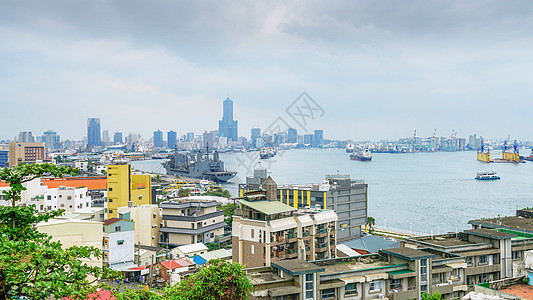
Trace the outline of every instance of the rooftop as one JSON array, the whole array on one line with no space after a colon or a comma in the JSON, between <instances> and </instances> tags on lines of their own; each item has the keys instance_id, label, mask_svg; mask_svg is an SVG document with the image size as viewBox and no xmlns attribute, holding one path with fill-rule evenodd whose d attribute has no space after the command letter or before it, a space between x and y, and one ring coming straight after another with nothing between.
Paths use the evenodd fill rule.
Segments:
<instances>
[{"instance_id":1,"label":"rooftop","mask_svg":"<svg viewBox=\"0 0 533 300\"><path fill-rule=\"evenodd\" d=\"M185 198L187 199L183 199L171 201L166 201L161 203L159 207L162 208L179 209L195 207L199 207L203 208L214 207L218 206L218 202L214 200L205 200L191 199Z\"/></svg>"},{"instance_id":2,"label":"rooftop","mask_svg":"<svg viewBox=\"0 0 533 300\"><path fill-rule=\"evenodd\" d=\"M297 209L278 201L272 201L264 200L252 201L242 200L242 199L238 201L243 205L258 211L266 215L269 215L289 212L296 211Z\"/></svg>"},{"instance_id":3,"label":"rooftop","mask_svg":"<svg viewBox=\"0 0 533 300\"><path fill-rule=\"evenodd\" d=\"M396 241L392 241L376 236L370 235L366 235L346 242L343 244L352 249L362 250L367 251L371 253L376 253L382 249L395 248L400 246L400 243Z\"/></svg>"},{"instance_id":4,"label":"rooftop","mask_svg":"<svg viewBox=\"0 0 533 300\"><path fill-rule=\"evenodd\" d=\"M517 235L512 233L499 231L490 229L483 228L479 229L466 230L463 232L470 234L478 236L490 238L495 239L508 239L512 238L517 237Z\"/></svg>"},{"instance_id":5,"label":"rooftop","mask_svg":"<svg viewBox=\"0 0 533 300\"><path fill-rule=\"evenodd\" d=\"M322 272L325 270L324 267L316 265L312 263L299 259L293 259L289 260L284 260L271 263L272 267L279 269L290 274L294 276L297 275L309 274L313 273Z\"/></svg>"},{"instance_id":6,"label":"rooftop","mask_svg":"<svg viewBox=\"0 0 533 300\"><path fill-rule=\"evenodd\" d=\"M61 186L72 187L78 188L81 187L86 187L90 190L107 190L107 176L99 176L97 177L75 177L53 178L41 178L41 185L45 185L49 188L57 188Z\"/></svg>"},{"instance_id":7,"label":"rooftop","mask_svg":"<svg viewBox=\"0 0 533 300\"><path fill-rule=\"evenodd\" d=\"M472 220L468 222L468 224L477 225L481 225L485 227L492 228L498 228L517 229L524 230L529 233L533 233L533 219L511 216L507 216L509 217L505 217L486 219L482 219Z\"/></svg>"},{"instance_id":8,"label":"rooftop","mask_svg":"<svg viewBox=\"0 0 533 300\"><path fill-rule=\"evenodd\" d=\"M179 246L173 249L173 250L176 249L185 254L200 251L205 251L209 249L202 243L196 243L194 244L185 245L183 246Z\"/></svg>"},{"instance_id":9,"label":"rooftop","mask_svg":"<svg viewBox=\"0 0 533 300\"><path fill-rule=\"evenodd\" d=\"M334 274L346 272L377 268L391 266L393 265L376 255L368 255L364 256L358 256L359 259L347 262L339 262L329 265L324 266L325 270L321 275Z\"/></svg>"},{"instance_id":10,"label":"rooftop","mask_svg":"<svg viewBox=\"0 0 533 300\"><path fill-rule=\"evenodd\" d=\"M430 236L418 237L410 238L410 241L411 240L432 244L443 247L447 247L462 246L476 244L471 242L463 240L459 238L454 234L452 235L445 235L433 236L433 238L429 237Z\"/></svg>"},{"instance_id":11,"label":"rooftop","mask_svg":"<svg viewBox=\"0 0 533 300\"><path fill-rule=\"evenodd\" d=\"M427 252L411 248L405 247L400 247L398 248L385 249L381 252L387 254L394 256L407 260L411 261L421 259L428 258L432 258L436 257L436 255L432 253Z\"/></svg>"},{"instance_id":12,"label":"rooftop","mask_svg":"<svg viewBox=\"0 0 533 300\"><path fill-rule=\"evenodd\" d=\"M504 289L500 290L500 292L516 296L518 296L524 299L533 299L533 286L532 286L525 284L516 284Z\"/></svg>"}]
</instances>

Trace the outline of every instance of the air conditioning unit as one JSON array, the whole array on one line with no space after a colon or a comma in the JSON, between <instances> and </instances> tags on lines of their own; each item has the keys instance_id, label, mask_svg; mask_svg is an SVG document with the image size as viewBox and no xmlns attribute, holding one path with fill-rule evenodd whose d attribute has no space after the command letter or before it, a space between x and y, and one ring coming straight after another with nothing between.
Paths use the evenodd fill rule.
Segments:
<instances>
[{"instance_id":1,"label":"air conditioning unit","mask_svg":"<svg viewBox=\"0 0 533 300\"><path fill-rule=\"evenodd\" d=\"M383 294L379 294L378 299L384 299L385 297L385 295Z\"/></svg>"},{"instance_id":2,"label":"air conditioning unit","mask_svg":"<svg viewBox=\"0 0 533 300\"><path fill-rule=\"evenodd\" d=\"M447 282L448 284L452 284L452 280L448 280Z\"/></svg>"}]
</instances>

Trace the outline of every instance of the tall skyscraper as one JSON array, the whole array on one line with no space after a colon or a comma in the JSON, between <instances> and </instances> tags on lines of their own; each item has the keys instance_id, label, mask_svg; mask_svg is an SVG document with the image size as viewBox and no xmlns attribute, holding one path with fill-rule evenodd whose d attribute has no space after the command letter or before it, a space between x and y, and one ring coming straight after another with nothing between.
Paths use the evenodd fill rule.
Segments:
<instances>
[{"instance_id":1,"label":"tall skyscraper","mask_svg":"<svg viewBox=\"0 0 533 300\"><path fill-rule=\"evenodd\" d=\"M187 141L192 142L194 139L194 132L188 132L186 135L186 137Z\"/></svg>"},{"instance_id":2,"label":"tall skyscraper","mask_svg":"<svg viewBox=\"0 0 533 300\"><path fill-rule=\"evenodd\" d=\"M122 132L115 132L114 135L113 141L115 145L120 144L124 143L123 142L123 136Z\"/></svg>"},{"instance_id":3,"label":"tall skyscraper","mask_svg":"<svg viewBox=\"0 0 533 300\"><path fill-rule=\"evenodd\" d=\"M60 149L60 136L56 134L58 133L49 129L48 131L44 132L43 137L43 142L45 143L45 147L51 149Z\"/></svg>"},{"instance_id":4,"label":"tall skyscraper","mask_svg":"<svg viewBox=\"0 0 533 300\"><path fill-rule=\"evenodd\" d=\"M32 132L19 132L18 138L17 140L18 142L27 143L31 143L35 142L34 138L32 134Z\"/></svg>"},{"instance_id":5,"label":"tall skyscraper","mask_svg":"<svg viewBox=\"0 0 533 300\"><path fill-rule=\"evenodd\" d=\"M323 145L323 130L315 130L314 132L314 136L312 146L315 147L319 147Z\"/></svg>"},{"instance_id":6,"label":"tall skyscraper","mask_svg":"<svg viewBox=\"0 0 533 300\"><path fill-rule=\"evenodd\" d=\"M109 146L110 142L109 130L104 130L102 133L102 146L106 147Z\"/></svg>"},{"instance_id":7,"label":"tall skyscraper","mask_svg":"<svg viewBox=\"0 0 533 300\"><path fill-rule=\"evenodd\" d=\"M88 139L87 143L89 147L100 146L101 146L101 138L100 123L100 119L98 118L88 118L87 124L88 136L87 134Z\"/></svg>"},{"instance_id":8,"label":"tall skyscraper","mask_svg":"<svg viewBox=\"0 0 533 300\"><path fill-rule=\"evenodd\" d=\"M297 143L298 136L297 133L297 129L293 128L289 128L288 131L288 137L287 142L290 143Z\"/></svg>"},{"instance_id":9,"label":"tall skyscraper","mask_svg":"<svg viewBox=\"0 0 533 300\"><path fill-rule=\"evenodd\" d=\"M238 124L237 120L233 120L233 101L228 98L223 102L223 118L219 122L219 136L228 138L228 140L234 141L238 141Z\"/></svg>"},{"instance_id":10,"label":"tall skyscraper","mask_svg":"<svg viewBox=\"0 0 533 300\"><path fill-rule=\"evenodd\" d=\"M171 149L174 149L177 142L177 133L171 130L167 134L167 147Z\"/></svg>"},{"instance_id":11,"label":"tall skyscraper","mask_svg":"<svg viewBox=\"0 0 533 300\"><path fill-rule=\"evenodd\" d=\"M154 136L153 147L160 148L164 147L163 146L163 135L162 131L158 130L156 131L154 131Z\"/></svg>"}]
</instances>

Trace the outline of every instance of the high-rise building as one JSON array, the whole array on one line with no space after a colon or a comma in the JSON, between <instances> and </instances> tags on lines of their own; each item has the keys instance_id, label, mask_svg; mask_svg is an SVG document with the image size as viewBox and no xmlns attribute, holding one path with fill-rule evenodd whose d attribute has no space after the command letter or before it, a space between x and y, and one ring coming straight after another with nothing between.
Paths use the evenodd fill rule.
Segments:
<instances>
[{"instance_id":1,"label":"high-rise building","mask_svg":"<svg viewBox=\"0 0 533 300\"><path fill-rule=\"evenodd\" d=\"M233 101L228 98L223 102L223 118L219 122L219 135L222 137L226 137L232 141L238 141L238 124L237 120L233 120Z\"/></svg>"},{"instance_id":2,"label":"high-rise building","mask_svg":"<svg viewBox=\"0 0 533 300\"><path fill-rule=\"evenodd\" d=\"M0 150L0 168L7 167L9 166L8 162L9 158L9 151L7 150Z\"/></svg>"},{"instance_id":3,"label":"high-rise building","mask_svg":"<svg viewBox=\"0 0 533 300\"><path fill-rule=\"evenodd\" d=\"M163 146L163 135L162 131L158 130L156 131L154 131L154 136L153 147L158 148L162 148Z\"/></svg>"},{"instance_id":4,"label":"high-rise building","mask_svg":"<svg viewBox=\"0 0 533 300\"><path fill-rule=\"evenodd\" d=\"M43 137L43 142L45 143L45 147L51 149L60 149L60 136L55 132L51 130L47 130L49 131L44 132Z\"/></svg>"},{"instance_id":5,"label":"high-rise building","mask_svg":"<svg viewBox=\"0 0 533 300\"><path fill-rule=\"evenodd\" d=\"M102 134L102 146L106 147L110 145L110 141L109 130L104 130Z\"/></svg>"},{"instance_id":6,"label":"high-rise building","mask_svg":"<svg viewBox=\"0 0 533 300\"><path fill-rule=\"evenodd\" d=\"M315 147L321 147L323 144L323 130L315 130L314 132L314 136L312 146Z\"/></svg>"},{"instance_id":7,"label":"high-rise building","mask_svg":"<svg viewBox=\"0 0 533 300\"><path fill-rule=\"evenodd\" d=\"M188 132L186 135L186 137L187 141L192 142L194 139L194 132Z\"/></svg>"},{"instance_id":8,"label":"high-rise building","mask_svg":"<svg viewBox=\"0 0 533 300\"><path fill-rule=\"evenodd\" d=\"M177 142L177 134L176 132L171 130L167 134L167 147L171 149L174 149Z\"/></svg>"},{"instance_id":9,"label":"high-rise building","mask_svg":"<svg viewBox=\"0 0 533 300\"><path fill-rule=\"evenodd\" d=\"M253 147L257 148L262 146L261 139L261 129L259 128L252 128L251 131L251 142L253 146Z\"/></svg>"},{"instance_id":10,"label":"high-rise building","mask_svg":"<svg viewBox=\"0 0 533 300\"><path fill-rule=\"evenodd\" d=\"M123 137L122 132L116 132L115 131L113 140L115 145L120 144L124 143L123 142Z\"/></svg>"},{"instance_id":11,"label":"high-rise building","mask_svg":"<svg viewBox=\"0 0 533 300\"><path fill-rule=\"evenodd\" d=\"M26 132L19 132L18 138L17 141L23 143L34 143L35 141L34 136L33 138L32 132L28 132L30 131Z\"/></svg>"},{"instance_id":12,"label":"high-rise building","mask_svg":"<svg viewBox=\"0 0 533 300\"><path fill-rule=\"evenodd\" d=\"M88 118L87 125L88 135L88 139L87 143L89 147L101 146L101 138L100 123L100 119L98 118Z\"/></svg>"},{"instance_id":13,"label":"high-rise building","mask_svg":"<svg viewBox=\"0 0 533 300\"><path fill-rule=\"evenodd\" d=\"M107 193L108 197L104 206L105 208L106 219L116 217L118 216L118 208L121 207L142 205L151 203L151 175L140 175L132 174L131 165L127 164L121 165L107 165Z\"/></svg>"},{"instance_id":14,"label":"high-rise building","mask_svg":"<svg viewBox=\"0 0 533 300\"><path fill-rule=\"evenodd\" d=\"M205 131L203 134L203 147L208 147L213 148L214 146L216 134L215 133L217 132L213 131L209 132Z\"/></svg>"},{"instance_id":15,"label":"high-rise building","mask_svg":"<svg viewBox=\"0 0 533 300\"><path fill-rule=\"evenodd\" d=\"M289 128L288 131L288 138L287 142L290 143L297 143L298 136L297 133L297 129L293 128Z\"/></svg>"}]
</instances>

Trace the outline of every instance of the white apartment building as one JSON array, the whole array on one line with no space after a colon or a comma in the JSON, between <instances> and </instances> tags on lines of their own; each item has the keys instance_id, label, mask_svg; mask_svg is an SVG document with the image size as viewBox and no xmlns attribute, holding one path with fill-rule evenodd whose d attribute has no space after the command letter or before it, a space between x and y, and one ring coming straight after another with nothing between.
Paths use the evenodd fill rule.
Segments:
<instances>
[{"instance_id":1,"label":"white apartment building","mask_svg":"<svg viewBox=\"0 0 533 300\"><path fill-rule=\"evenodd\" d=\"M74 211L86 209L92 207L91 202L91 197L89 196L87 187L76 188L60 186L59 188L54 188L45 190L43 198L35 202L36 208L40 211L49 211L61 209L68 211Z\"/></svg>"}]
</instances>

